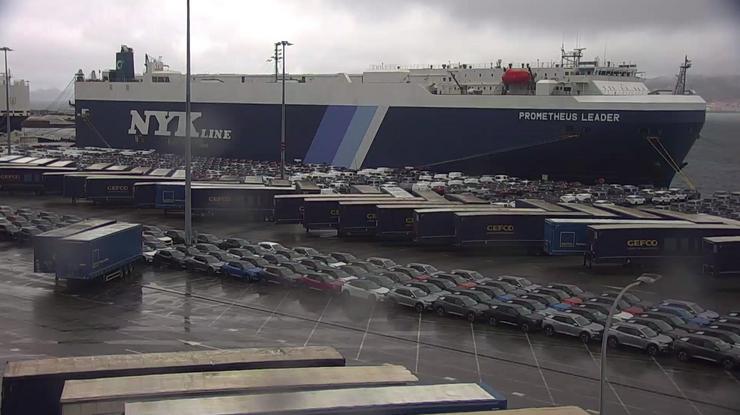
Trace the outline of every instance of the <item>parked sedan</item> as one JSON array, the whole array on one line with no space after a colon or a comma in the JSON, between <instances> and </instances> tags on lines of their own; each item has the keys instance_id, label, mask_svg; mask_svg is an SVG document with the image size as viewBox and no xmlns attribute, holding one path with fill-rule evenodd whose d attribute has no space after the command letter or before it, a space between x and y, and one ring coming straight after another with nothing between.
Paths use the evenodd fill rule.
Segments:
<instances>
[{"instance_id":1,"label":"parked sedan","mask_svg":"<svg viewBox=\"0 0 740 415\"><path fill-rule=\"evenodd\" d=\"M274 253L267 253L262 255L262 258L272 264L277 265L284 263L291 262L291 259L280 254Z\"/></svg>"},{"instance_id":2,"label":"parked sedan","mask_svg":"<svg viewBox=\"0 0 740 415\"><path fill-rule=\"evenodd\" d=\"M530 292L536 289L540 288L540 285L534 284L525 277L504 275L502 276L498 276L497 280L506 282L516 287L524 290Z\"/></svg>"},{"instance_id":3,"label":"parked sedan","mask_svg":"<svg viewBox=\"0 0 740 415\"><path fill-rule=\"evenodd\" d=\"M195 242L200 243L208 244L217 245L221 244L224 240L215 235L207 233L200 233L195 237Z\"/></svg>"},{"instance_id":4,"label":"parked sedan","mask_svg":"<svg viewBox=\"0 0 740 415\"><path fill-rule=\"evenodd\" d=\"M572 314L576 314L582 316L590 321L600 324L605 325L608 316L604 314L597 310L583 308L579 305L570 308L564 311L565 313Z\"/></svg>"},{"instance_id":5,"label":"parked sedan","mask_svg":"<svg viewBox=\"0 0 740 415\"><path fill-rule=\"evenodd\" d=\"M341 286L341 293L349 297L359 298L361 299L373 301L383 301L390 290L387 288L379 285L373 281L369 280L365 280L355 279L356 280L351 280Z\"/></svg>"},{"instance_id":6,"label":"parked sedan","mask_svg":"<svg viewBox=\"0 0 740 415\"><path fill-rule=\"evenodd\" d=\"M219 244L219 248L227 250L234 248L240 248L243 246L250 244L250 241L242 238L226 238Z\"/></svg>"},{"instance_id":7,"label":"parked sedan","mask_svg":"<svg viewBox=\"0 0 740 415\"><path fill-rule=\"evenodd\" d=\"M485 304L489 306L501 302L494 300L495 299L484 292L472 289L462 289L453 292L454 295L461 295L466 296L474 300L479 303Z\"/></svg>"},{"instance_id":8,"label":"parked sedan","mask_svg":"<svg viewBox=\"0 0 740 415\"><path fill-rule=\"evenodd\" d=\"M684 336L689 333L683 329L675 328L666 322L658 319L637 316L626 321L625 323L645 325L658 333L663 334L675 340L680 337Z\"/></svg>"},{"instance_id":9,"label":"parked sedan","mask_svg":"<svg viewBox=\"0 0 740 415\"><path fill-rule=\"evenodd\" d=\"M349 265L359 267L366 271L367 273L372 274L379 274L387 270L367 261L356 261Z\"/></svg>"},{"instance_id":10,"label":"parked sedan","mask_svg":"<svg viewBox=\"0 0 740 415\"><path fill-rule=\"evenodd\" d=\"M622 299L617 303L617 309L634 315L641 313L645 310L638 306L634 306ZM586 300L587 303L596 303L605 305L608 308L612 308L611 307L614 302L615 298L613 298L598 296Z\"/></svg>"},{"instance_id":11,"label":"parked sedan","mask_svg":"<svg viewBox=\"0 0 740 415\"><path fill-rule=\"evenodd\" d=\"M184 231L180 230L171 229L164 232L165 235L171 238L174 244L184 244L185 242L185 235Z\"/></svg>"},{"instance_id":12,"label":"parked sedan","mask_svg":"<svg viewBox=\"0 0 740 415\"><path fill-rule=\"evenodd\" d=\"M366 280L371 281L380 286L389 289L389 290L403 284L397 283L389 277L381 275L371 275L366 277Z\"/></svg>"},{"instance_id":13,"label":"parked sedan","mask_svg":"<svg viewBox=\"0 0 740 415\"><path fill-rule=\"evenodd\" d=\"M580 298L571 296L567 293L565 291L553 288L540 288L532 291L533 294L544 294L549 295L556 298L562 303L572 305L580 304L584 301Z\"/></svg>"},{"instance_id":14,"label":"parked sedan","mask_svg":"<svg viewBox=\"0 0 740 415\"><path fill-rule=\"evenodd\" d=\"M481 304L469 297L462 295L455 295L453 294L440 297L433 302L432 307L438 315L443 316L447 314L457 315L465 318L469 321L472 322L481 317L485 311L489 309L489 306L485 304Z\"/></svg>"},{"instance_id":15,"label":"parked sedan","mask_svg":"<svg viewBox=\"0 0 740 415\"><path fill-rule=\"evenodd\" d=\"M446 279L456 284L460 288L468 289L476 286L475 282L464 277L460 275L440 272L434 275L435 278Z\"/></svg>"},{"instance_id":16,"label":"parked sedan","mask_svg":"<svg viewBox=\"0 0 740 415\"><path fill-rule=\"evenodd\" d=\"M246 256L241 258L241 260L245 261L250 263L256 267L260 268L263 270L269 266L271 265L271 264L262 258L257 256Z\"/></svg>"},{"instance_id":17,"label":"parked sedan","mask_svg":"<svg viewBox=\"0 0 740 415\"><path fill-rule=\"evenodd\" d=\"M186 258L184 262L186 267L191 270L202 271L207 272L213 274L219 273L224 263L216 258L210 255L198 255Z\"/></svg>"},{"instance_id":18,"label":"parked sedan","mask_svg":"<svg viewBox=\"0 0 740 415\"><path fill-rule=\"evenodd\" d=\"M515 296L522 295L528 292L524 290L507 282L503 281L496 280L488 278L486 278L478 282L479 285L498 287L506 292Z\"/></svg>"},{"instance_id":19,"label":"parked sedan","mask_svg":"<svg viewBox=\"0 0 740 415\"><path fill-rule=\"evenodd\" d=\"M158 250L154 255L152 259L153 264L158 265L164 265L173 267L184 268L185 264L186 255L182 252L178 250L174 249L165 249L161 250Z\"/></svg>"},{"instance_id":20,"label":"parked sedan","mask_svg":"<svg viewBox=\"0 0 740 415\"><path fill-rule=\"evenodd\" d=\"M397 265L393 260L387 258L377 257L368 257L367 261L379 267L387 269L391 269L393 267Z\"/></svg>"},{"instance_id":21,"label":"parked sedan","mask_svg":"<svg viewBox=\"0 0 740 415\"><path fill-rule=\"evenodd\" d=\"M660 352L665 352L670 350L673 340L669 336L661 334L644 325L621 322L613 325L608 331L607 344L611 347L616 347L622 345L628 346L644 350L651 356L655 356Z\"/></svg>"},{"instance_id":22,"label":"parked sedan","mask_svg":"<svg viewBox=\"0 0 740 415\"><path fill-rule=\"evenodd\" d=\"M220 250L220 248L214 244L206 243L196 243L194 247L200 251L206 254Z\"/></svg>"},{"instance_id":23,"label":"parked sedan","mask_svg":"<svg viewBox=\"0 0 740 415\"><path fill-rule=\"evenodd\" d=\"M338 294L342 292L342 288L345 283L343 281L336 279L329 275L319 272L312 272L305 275L300 279L300 283L311 289L322 291L333 294Z\"/></svg>"},{"instance_id":24,"label":"parked sedan","mask_svg":"<svg viewBox=\"0 0 740 415\"><path fill-rule=\"evenodd\" d=\"M740 325L733 324L727 323L712 323L711 325L707 326L707 328L724 330L732 332L736 334L740 334Z\"/></svg>"},{"instance_id":25,"label":"parked sedan","mask_svg":"<svg viewBox=\"0 0 740 415\"><path fill-rule=\"evenodd\" d=\"M543 330L546 335L551 336L556 333L563 334L580 338L585 344L594 339L601 337L604 329L603 325L591 322L582 316L563 313L553 313L547 315L543 321Z\"/></svg>"},{"instance_id":26,"label":"parked sedan","mask_svg":"<svg viewBox=\"0 0 740 415\"><path fill-rule=\"evenodd\" d=\"M674 348L677 358L681 361L687 361L694 358L715 362L719 364L726 370L731 370L735 367L740 364L740 348L736 348L716 337L704 336L691 334L674 341Z\"/></svg>"},{"instance_id":27,"label":"parked sedan","mask_svg":"<svg viewBox=\"0 0 740 415\"><path fill-rule=\"evenodd\" d=\"M246 249L242 248L228 248L227 252L241 258L245 257L249 257L254 255L254 253Z\"/></svg>"},{"instance_id":28,"label":"parked sedan","mask_svg":"<svg viewBox=\"0 0 740 415\"><path fill-rule=\"evenodd\" d=\"M501 323L511 325L518 327L525 333L531 331L541 329L543 319L542 315L535 313L523 306L514 304L499 303L491 306L490 309L484 312L483 316L491 326L496 326Z\"/></svg>"},{"instance_id":29,"label":"parked sedan","mask_svg":"<svg viewBox=\"0 0 740 415\"><path fill-rule=\"evenodd\" d=\"M405 284L413 280L406 274L401 272L393 271L385 271L380 274L381 276L389 278L398 284Z\"/></svg>"},{"instance_id":30,"label":"parked sedan","mask_svg":"<svg viewBox=\"0 0 740 415\"><path fill-rule=\"evenodd\" d=\"M505 291L497 287L493 286L478 285L470 289L472 290L484 293L493 298L499 301L508 301L514 298L514 295L506 293Z\"/></svg>"},{"instance_id":31,"label":"parked sedan","mask_svg":"<svg viewBox=\"0 0 740 415\"><path fill-rule=\"evenodd\" d=\"M735 347L740 347L740 335L727 330L708 328L702 328L701 330L697 330L692 334L702 335L719 338L720 339Z\"/></svg>"},{"instance_id":32,"label":"parked sedan","mask_svg":"<svg viewBox=\"0 0 740 415\"><path fill-rule=\"evenodd\" d=\"M238 256L227 252L225 251L220 250L216 251L213 251L208 254L211 255L217 258L222 262L226 262L234 260L238 260L241 258Z\"/></svg>"},{"instance_id":33,"label":"parked sedan","mask_svg":"<svg viewBox=\"0 0 740 415\"><path fill-rule=\"evenodd\" d=\"M409 267L401 266L396 266L391 268L391 271L401 272L405 274L414 279L419 280L427 279L431 276L429 276L420 272L415 269Z\"/></svg>"},{"instance_id":34,"label":"parked sedan","mask_svg":"<svg viewBox=\"0 0 740 415\"><path fill-rule=\"evenodd\" d=\"M225 263L221 268L222 273L225 275L254 281L261 280L263 269L256 267L252 264L246 261L238 260L233 260Z\"/></svg>"},{"instance_id":35,"label":"parked sedan","mask_svg":"<svg viewBox=\"0 0 740 415\"><path fill-rule=\"evenodd\" d=\"M550 311L545 305L540 302L536 300L530 299L525 299L517 297L507 301L507 303L519 305L524 307L537 314L545 315Z\"/></svg>"},{"instance_id":36,"label":"parked sedan","mask_svg":"<svg viewBox=\"0 0 740 415\"><path fill-rule=\"evenodd\" d=\"M700 326L705 326L709 324L711 320L701 317L697 316L690 312L684 309L680 308L662 305L658 305L646 311L655 312L661 312L675 315L691 323L694 323Z\"/></svg>"},{"instance_id":37,"label":"parked sedan","mask_svg":"<svg viewBox=\"0 0 740 415\"><path fill-rule=\"evenodd\" d=\"M719 315L717 312L710 310L706 310L696 303L689 301L670 299L661 301L661 305L666 306L680 308L685 310L698 317L703 318L709 320L713 320L719 317Z\"/></svg>"},{"instance_id":38,"label":"parked sedan","mask_svg":"<svg viewBox=\"0 0 740 415\"><path fill-rule=\"evenodd\" d=\"M441 272L435 267L429 264L421 263L410 263L405 266L414 269L421 273L426 275L431 276L439 272Z\"/></svg>"},{"instance_id":39,"label":"parked sedan","mask_svg":"<svg viewBox=\"0 0 740 415\"><path fill-rule=\"evenodd\" d=\"M418 288L405 286L403 287L398 287L391 290L388 294L388 300L397 304L400 305L414 308L419 313L431 308L433 301L437 299L438 297L434 295L430 295Z\"/></svg>"},{"instance_id":40,"label":"parked sedan","mask_svg":"<svg viewBox=\"0 0 740 415\"><path fill-rule=\"evenodd\" d=\"M579 307L592 310L596 310L608 317L610 310L610 306L602 303L592 302L587 301L583 303L578 306ZM614 319L625 321L635 316L633 314L622 311L617 310L618 312L613 315Z\"/></svg>"},{"instance_id":41,"label":"parked sedan","mask_svg":"<svg viewBox=\"0 0 740 415\"><path fill-rule=\"evenodd\" d=\"M294 247L293 251L304 257L311 257L315 255L320 255L320 252L313 248L309 247Z\"/></svg>"},{"instance_id":42,"label":"parked sedan","mask_svg":"<svg viewBox=\"0 0 740 415\"><path fill-rule=\"evenodd\" d=\"M279 249L286 250L287 248L280 244L276 242L266 241L262 241L257 244L257 246L268 252L275 252Z\"/></svg>"},{"instance_id":43,"label":"parked sedan","mask_svg":"<svg viewBox=\"0 0 740 415\"><path fill-rule=\"evenodd\" d=\"M287 268L280 266L271 265L264 268L264 273L265 279L270 282L288 285L293 285L299 282L304 276L294 272Z\"/></svg>"},{"instance_id":44,"label":"parked sedan","mask_svg":"<svg viewBox=\"0 0 740 415\"><path fill-rule=\"evenodd\" d=\"M651 318L663 321L675 328L690 332L698 330L702 327L694 323L690 323L683 319L673 314L658 312L647 311L647 312L636 315L636 317L645 318Z\"/></svg>"},{"instance_id":45,"label":"parked sedan","mask_svg":"<svg viewBox=\"0 0 740 415\"><path fill-rule=\"evenodd\" d=\"M530 293L518 297L524 299L532 299L540 302L544 305L550 308L561 311L570 308L570 306L566 304L562 303L556 298L546 294L541 294Z\"/></svg>"},{"instance_id":46,"label":"parked sedan","mask_svg":"<svg viewBox=\"0 0 740 415\"><path fill-rule=\"evenodd\" d=\"M485 277L477 271L464 269L455 269L450 272L453 274L459 275L469 280L474 281L480 281L485 279Z\"/></svg>"},{"instance_id":47,"label":"parked sedan","mask_svg":"<svg viewBox=\"0 0 740 415\"><path fill-rule=\"evenodd\" d=\"M339 262L349 263L354 262L359 260L353 255L349 253L341 252L334 252L329 254L332 258L333 258L338 262Z\"/></svg>"},{"instance_id":48,"label":"parked sedan","mask_svg":"<svg viewBox=\"0 0 740 415\"><path fill-rule=\"evenodd\" d=\"M412 287L420 289L429 295L432 295L437 297L451 293L449 291L443 290L436 285L432 284L428 282L418 281L411 281L404 285L404 286L408 287Z\"/></svg>"},{"instance_id":49,"label":"parked sedan","mask_svg":"<svg viewBox=\"0 0 740 415\"><path fill-rule=\"evenodd\" d=\"M449 280L445 279L437 278L431 278L425 281L434 285L435 285L441 289L450 292L452 292L458 289L457 285L453 282Z\"/></svg>"},{"instance_id":50,"label":"parked sedan","mask_svg":"<svg viewBox=\"0 0 740 415\"><path fill-rule=\"evenodd\" d=\"M552 283L545 286L548 288L553 288L561 290L567 293L572 297L577 297L583 299L591 298L595 296L592 292L585 291L576 285L571 284L557 283Z\"/></svg>"}]
</instances>

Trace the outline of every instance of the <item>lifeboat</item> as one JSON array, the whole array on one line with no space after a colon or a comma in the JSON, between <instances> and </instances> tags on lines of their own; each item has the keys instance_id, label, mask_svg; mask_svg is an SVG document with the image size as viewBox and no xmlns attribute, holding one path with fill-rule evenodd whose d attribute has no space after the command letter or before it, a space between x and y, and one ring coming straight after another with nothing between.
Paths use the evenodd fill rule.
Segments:
<instances>
[{"instance_id":1,"label":"lifeboat","mask_svg":"<svg viewBox=\"0 0 740 415\"><path fill-rule=\"evenodd\" d=\"M507 69L502 76L502 82L507 85L520 84L525 84L530 82L531 76L528 70L524 69Z\"/></svg>"}]
</instances>

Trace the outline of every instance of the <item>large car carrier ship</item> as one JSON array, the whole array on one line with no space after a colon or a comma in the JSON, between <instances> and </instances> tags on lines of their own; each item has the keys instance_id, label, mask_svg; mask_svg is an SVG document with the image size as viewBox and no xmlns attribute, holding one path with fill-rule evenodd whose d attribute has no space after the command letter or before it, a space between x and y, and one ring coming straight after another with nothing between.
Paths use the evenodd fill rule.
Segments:
<instances>
[{"instance_id":1,"label":"large car carrier ship","mask_svg":"<svg viewBox=\"0 0 740 415\"><path fill-rule=\"evenodd\" d=\"M670 96L649 91L634 64L583 60L583 48L561 53L561 61L536 66L493 63L483 66L458 64L409 69L379 69L358 74L286 74L286 158L353 168L413 166L441 171L459 170L473 174L502 173L524 177L548 175L551 179L668 185L684 164L684 160L699 134L705 119L706 104L702 98L685 92L685 64L678 79L683 81ZM75 85L76 135L77 145L156 150L166 152L182 153L186 129L184 108L185 74L170 70L160 59L145 58L145 73L135 75L133 49L123 46L116 56L117 68L86 80L80 71ZM281 111L281 80L277 75L204 74L192 76L192 120L193 152L199 155L271 160L280 159Z\"/></svg>"}]
</instances>

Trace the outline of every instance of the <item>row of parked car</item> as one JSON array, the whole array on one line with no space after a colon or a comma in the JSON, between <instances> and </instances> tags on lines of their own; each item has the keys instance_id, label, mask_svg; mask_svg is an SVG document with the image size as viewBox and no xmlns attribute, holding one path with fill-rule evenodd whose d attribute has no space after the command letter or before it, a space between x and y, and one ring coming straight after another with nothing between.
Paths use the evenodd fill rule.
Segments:
<instances>
[{"instance_id":1,"label":"row of parked car","mask_svg":"<svg viewBox=\"0 0 740 415\"><path fill-rule=\"evenodd\" d=\"M584 342L603 339L608 312L618 292L591 293L571 284L560 283L536 284L524 277L507 275L487 277L474 270L459 269L443 271L424 263L397 264L389 258L374 257L359 259L347 252L322 253L311 247L287 247L275 242L254 242L239 238L222 239L215 235L204 233L197 234L194 246L184 246L183 231L145 227L145 233L157 239L171 238L172 246L149 247L146 253L152 263L256 281L264 281L294 287L303 287L349 298L386 303L412 308L417 312L433 312L441 316L457 316L472 322L483 322L495 326L513 326L525 332L543 331L547 336L562 335L577 337ZM681 361L695 358L714 361L729 369L740 365L740 310L721 315L690 301L668 299L656 302L647 301L627 292L618 303L614 323L606 334L610 347L627 347L640 349L651 355L674 352Z\"/></svg>"},{"instance_id":2,"label":"row of parked car","mask_svg":"<svg viewBox=\"0 0 740 415\"><path fill-rule=\"evenodd\" d=\"M58 215L54 213L45 211L40 211L28 208L24 208L16 209L10 206L4 205L0 205L0 239L11 239L15 240L28 241L35 235L54 229L66 226L81 221L79 217L72 215Z\"/></svg>"}]
</instances>

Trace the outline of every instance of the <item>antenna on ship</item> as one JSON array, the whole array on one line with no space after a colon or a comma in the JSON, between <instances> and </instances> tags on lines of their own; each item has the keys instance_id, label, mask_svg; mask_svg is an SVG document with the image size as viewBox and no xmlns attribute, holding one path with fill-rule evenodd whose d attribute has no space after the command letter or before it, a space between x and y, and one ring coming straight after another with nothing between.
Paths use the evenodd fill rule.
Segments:
<instances>
[{"instance_id":1,"label":"antenna on ship","mask_svg":"<svg viewBox=\"0 0 740 415\"><path fill-rule=\"evenodd\" d=\"M677 76L677 80L673 92L674 95L684 95L686 92L686 79L687 69L691 68L692 64L691 60L688 59L686 54L684 62L680 67L680 70Z\"/></svg>"}]
</instances>

